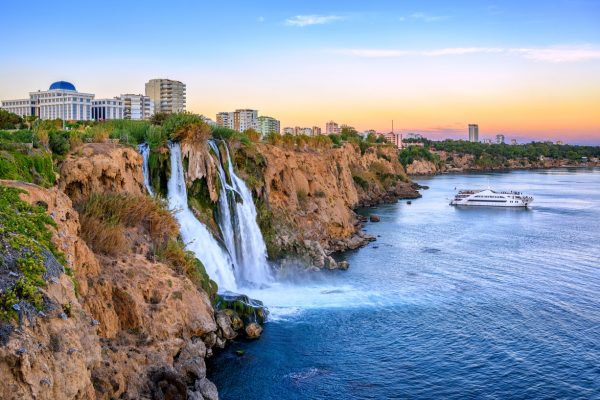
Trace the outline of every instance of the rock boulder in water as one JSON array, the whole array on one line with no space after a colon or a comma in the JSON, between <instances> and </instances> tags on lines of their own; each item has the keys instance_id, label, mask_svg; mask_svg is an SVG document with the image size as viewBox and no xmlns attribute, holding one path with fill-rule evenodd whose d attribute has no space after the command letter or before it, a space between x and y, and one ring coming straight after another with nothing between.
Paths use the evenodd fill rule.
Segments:
<instances>
[{"instance_id":1,"label":"rock boulder in water","mask_svg":"<svg viewBox=\"0 0 600 400\"><path fill-rule=\"evenodd\" d=\"M263 329L262 328L259 324L255 323L251 323L247 325L245 329L247 337L251 339L259 338L261 334Z\"/></svg>"},{"instance_id":2,"label":"rock boulder in water","mask_svg":"<svg viewBox=\"0 0 600 400\"><path fill-rule=\"evenodd\" d=\"M380 222L380 217L378 215L372 214L371 214L369 218L370 222Z\"/></svg>"}]
</instances>

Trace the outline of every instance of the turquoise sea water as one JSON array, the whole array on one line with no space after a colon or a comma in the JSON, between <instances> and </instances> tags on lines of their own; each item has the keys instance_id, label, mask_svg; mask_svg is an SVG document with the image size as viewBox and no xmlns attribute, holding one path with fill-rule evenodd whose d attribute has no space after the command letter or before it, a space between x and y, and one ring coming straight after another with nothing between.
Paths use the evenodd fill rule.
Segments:
<instances>
[{"instance_id":1,"label":"turquoise sea water","mask_svg":"<svg viewBox=\"0 0 600 400\"><path fill-rule=\"evenodd\" d=\"M258 341L237 341L209 361L209 378L217 384L222 399L472 399L587 399L600 398L600 170L558 170L439 176L417 181L430 186L421 199L362 211L381 215L381 222L365 224L366 232L379 236L377 241L362 249L342 255L352 264L347 272L323 272L297 284L284 284L251 294L271 307L273 318ZM521 190L536 197L529 210L475 208L461 209L447 205L456 188L483 188L489 185L496 189ZM241 357L235 354L238 349L246 351Z\"/></svg>"}]
</instances>

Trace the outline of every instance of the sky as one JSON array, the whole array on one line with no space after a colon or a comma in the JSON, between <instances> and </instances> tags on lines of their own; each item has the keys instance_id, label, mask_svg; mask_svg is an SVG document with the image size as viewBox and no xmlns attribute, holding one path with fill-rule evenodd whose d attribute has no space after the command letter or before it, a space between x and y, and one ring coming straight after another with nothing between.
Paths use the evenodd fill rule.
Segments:
<instances>
[{"instance_id":1,"label":"sky","mask_svg":"<svg viewBox=\"0 0 600 400\"><path fill-rule=\"evenodd\" d=\"M100 1L33 1L3 3L0 28L0 99L24 98L29 91L44 90L55 80L68 80L83 92L94 93L98 97L112 97L124 93L143 93L146 80L160 77L180 80L187 84L187 110L215 118L216 112L248 107L281 120L282 126L322 126L331 119L364 130L390 131L393 119L395 132L417 132L434 139L467 137L467 124L479 123L481 138L493 138L498 132L520 141L545 140L600 144L600 0L455 1L398 0L292 1Z\"/></svg>"}]
</instances>

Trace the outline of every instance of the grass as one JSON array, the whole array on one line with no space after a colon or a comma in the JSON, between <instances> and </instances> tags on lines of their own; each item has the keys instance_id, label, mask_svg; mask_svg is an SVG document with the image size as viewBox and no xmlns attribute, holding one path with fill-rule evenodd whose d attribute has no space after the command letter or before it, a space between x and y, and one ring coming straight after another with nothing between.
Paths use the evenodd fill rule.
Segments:
<instances>
[{"instance_id":1,"label":"grass","mask_svg":"<svg viewBox=\"0 0 600 400\"><path fill-rule=\"evenodd\" d=\"M208 293L210 298L215 297L217 290L216 282L211 281L202 264L192 252L186 251L183 243L179 238L179 227L175 219L162 200L142 195L133 195L125 193L101 193L92 195L77 207L80 213L81 231L81 236L94 252L114 256L124 255L131 251L131 243L127 236L127 229L137 227L141 228L142 233L149 236L151 244L151 251L159 260L172 267L176 272L189 278L196 286L201 288Z\"/></svg>"},{"instance_id":2,"label":"grass","mask_svg":"<svg viewBox=\"0 0 600 400\"><path fill-rule=\"evenodd\" d=\"M154 245L158 247L164 246L171 237L178 236L178 226L175 219L159 200L142 195L134 195L123 193L99 193L92 195L83 203L76 206L80 211L80 216L82 228L82 237L94 251L111 255L123 254L129 247L128 241L125 234L126 228L140 226L150 237Z\"/></svg>"},{"instance_id":3,"label":"grass","mask_svg":"<svg viewBox=\"0 0 600 400\"><path fill-rule=\"evenodd\" d=\"M28 148L22 145L14 144L0 144L0 179L16 180L33 183L46 187L53 186L56 180L52 158L52 153L42 150Z\"/></svg>"}]
</instances>

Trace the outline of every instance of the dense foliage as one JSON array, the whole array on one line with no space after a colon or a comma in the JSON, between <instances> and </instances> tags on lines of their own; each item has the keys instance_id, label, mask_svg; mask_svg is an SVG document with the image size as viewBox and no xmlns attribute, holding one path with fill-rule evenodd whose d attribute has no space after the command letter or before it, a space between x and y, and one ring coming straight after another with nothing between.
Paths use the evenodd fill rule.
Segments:
<instances>
[{"instance_id":1,"label":"dense foliage","mask_svg":"<svg viewBox=\"0 0 600 400\"><path fill-rule=\"evenodd\" d=\"M430 161L436 163L440 162L439 156L433 153L424 147L414 146L410 146L400 151L399 156L399 160L404 167L413 163L414 160L423 160Z\"/></svg>"},{"instance_id":2,"label":"dense foliage","mask_svg":"<svg viewBox=\"0 0 600 400\"><path fill-rule=\"evenodd\" d=\"M541 156L559 159L579 160L583 157L600 157L600 146L588 146L560 145L544 142L534 142L526 144L517 145L497 144L486 144L461 140L445 140L443 141L426 141L426 145L429 145L433 149L440 151L453 152L461 154L471 154L478 158L486 154L493 158L501 157L507 159L513 159L526 158L532 161L537 159Z\"/></svg>"},{"instance_id":3,"label":"dense foliage","mask_svg":"<svg viewBox=\"0 0 600 400\"><path fill-rule=\"evenodd\" d=\"M0 109L0 129L15 129L19 127L24 123L23 118L15 114L2 109Z\"/></svg>"}]
</instances>

